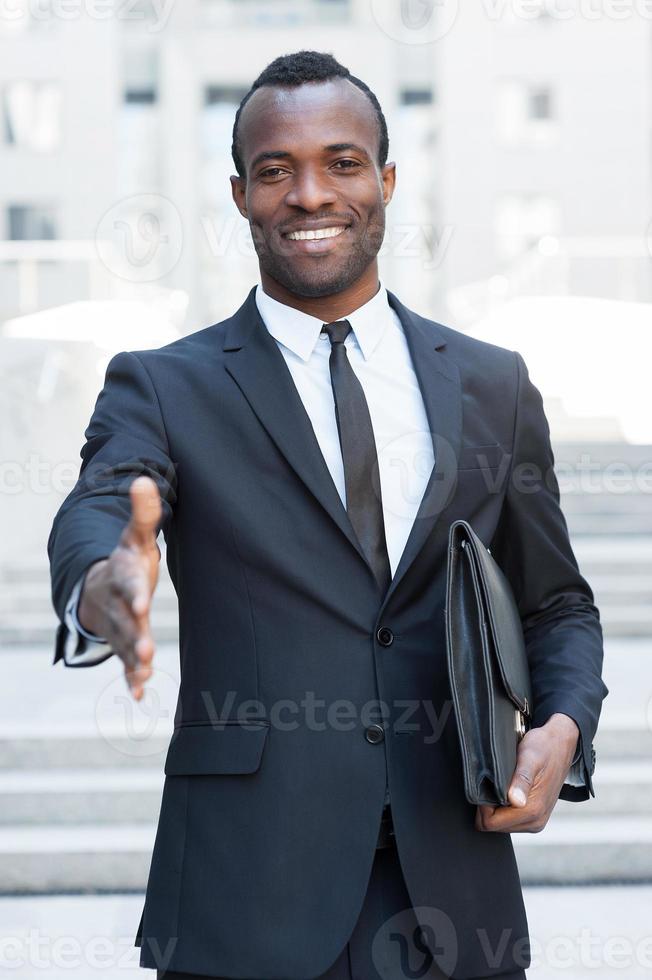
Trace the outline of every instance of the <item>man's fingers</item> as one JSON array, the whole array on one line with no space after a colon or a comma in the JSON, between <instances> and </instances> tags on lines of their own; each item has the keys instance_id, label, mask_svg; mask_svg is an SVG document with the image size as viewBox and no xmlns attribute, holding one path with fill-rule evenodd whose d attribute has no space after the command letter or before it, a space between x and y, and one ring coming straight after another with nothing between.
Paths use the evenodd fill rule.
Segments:
<instances>
[{"instance_id":1,"label":"man's fingers","mask_svg":"<svg viewBox=\"0 0 652 980\"><path fill-rule=\"evenodd\" d=\"M109 610L107 636L114 652L123 661L126 680L134 695L138 700L142 696L143 684L152 675L152 663L155 651L155 646L149 624L149 615L137 616L133 611L128 597L131 593L127 589L127 595L115 595Z\"/></svg>"},{"instance_id":2,"label":"man's fingers","mask_svg":"<svg viewBox=\"0 0 652 980\"><path fill-rule=\"evenodd\" d=\"M143 620L149 613L151 597L147 572L142 562L137 564L135 562L129 572L124 574L113 582L112 587L114 594L123 600L129 609L138 620Z\"/></svg>"},{"instance_id":3,"label":"man's fingers","mask_svg":"<svg viewBox=\"0 0 652 980\"><path fill-rule=\"evenodd\" d=\"M516 808L512 806L491 807L482 805L476 808L475 829L481 831L508 832L526 830L532 821L530 814L522 808Z\"/></svg>"},{"instance_id":4,"label":"man's fingers","mask_svg":"<svg viewBox=\"0 0 652 980\"><path fill-rule=\"evenodd\" d=\"M160 494L157 485L154 480L146 476L142 476L135 479L129 487L131 503L131 519L121 535L121 543L129 545L134 545L148 549L156 539L157 527L161 517L162 509Z\"/></svg>"},{"instance_id":5,"label":"man's fingers","mask_svg":"<svg viewBox=\"0 0 652 980\"><path fill-rule=\"evenodd\" d=\"M541 775L545 767L545 759L538 744L526 737L519 745L515 770L508 791L509 805L494 807L483 805L477 807L475 823L476 829L483 831L539 831L545 824L544 814L542 808Z\"/></svg>"}]
</instances>

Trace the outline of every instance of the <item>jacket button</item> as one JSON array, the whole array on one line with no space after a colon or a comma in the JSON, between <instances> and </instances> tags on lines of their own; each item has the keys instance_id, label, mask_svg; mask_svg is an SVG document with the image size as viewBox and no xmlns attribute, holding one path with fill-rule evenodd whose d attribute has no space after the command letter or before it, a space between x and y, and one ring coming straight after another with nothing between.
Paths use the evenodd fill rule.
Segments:
<instances>
[{"instance_id":1,"label":"jacket button","mask_svg":"<svg viewBox=\"0 0 652 980\"><path fill-rule=\"evenodd\" d=\"M384 729L379 725L375 724L368 727L365 731L365 737L368 742L372 744L380 744L384 739Z\"/></svg>"},{"instance_id":2,"label":"jacket button","mask_svg":"<svg viewBox=\"0 0 652 980\"><path fill-rule=\"evenodd\" d=\"M384 647L388 647L392 644L394 637L393 633L389 628L385 627L380 627L377 632L377 639L380 645Z\"/></svg>"}]
</instances>

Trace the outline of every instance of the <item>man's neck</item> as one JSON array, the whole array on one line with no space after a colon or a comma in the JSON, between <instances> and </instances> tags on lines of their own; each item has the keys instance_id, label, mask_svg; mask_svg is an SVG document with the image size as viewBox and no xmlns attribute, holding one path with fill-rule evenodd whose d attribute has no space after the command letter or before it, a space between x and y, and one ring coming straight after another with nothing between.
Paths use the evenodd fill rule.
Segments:
<instances>
[{"instance_id":1,"label":"man's neck","mask_svg":"<svg viewBox=\"0 0 652 980\"><path fill-rule=\"evenodd\" d=\"M292 307L328 323L344 318L369 301L378 291L380 287L377 270L370 276L363 277L344 291L327 296L317 297L307 297L296 295L265 274L261 273L261 281L264 292L279 302Z\"/></svg>"}]
</instances>

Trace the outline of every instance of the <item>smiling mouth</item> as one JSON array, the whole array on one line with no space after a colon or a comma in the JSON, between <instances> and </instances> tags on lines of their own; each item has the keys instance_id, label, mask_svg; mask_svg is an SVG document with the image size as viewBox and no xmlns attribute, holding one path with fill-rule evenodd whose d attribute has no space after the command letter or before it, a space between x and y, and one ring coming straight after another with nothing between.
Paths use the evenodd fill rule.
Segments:
<instances>
[{"instance_id":1,"label":"smiling mouth","mask_svg":"<svg viewBox=\"0 0 652 980\"><path fill-rule=\"evenodd\" d=\"M336 237L343 233L348 226L332 226L334 227L305 230L299 230L288 233L282 236L290 240L317 240Z\"/></svg>"}]
</instances>

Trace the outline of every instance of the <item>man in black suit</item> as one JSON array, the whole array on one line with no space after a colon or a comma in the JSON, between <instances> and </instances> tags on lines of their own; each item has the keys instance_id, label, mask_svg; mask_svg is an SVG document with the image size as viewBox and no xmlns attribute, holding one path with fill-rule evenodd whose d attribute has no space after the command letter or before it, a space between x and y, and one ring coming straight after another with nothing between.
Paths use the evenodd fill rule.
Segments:
<instances>
[{"instance_id":1,"label":"man in black suit","mask_svg":"<svg viewBox=\"0 0 652 980\"><path fill-rule=\"evenodd\" d=\"M329 55L306 51L278 58L260 75L238 109L234 127L232 197L251 227L262 279L231 318L155 350L122 352L112 358L85 436L79 480L56 515L48 544L54 604L60 619L55 659L75 667L119 655L135 698L141 698L155 655L148 614L158 572L157 532L165 532L167 563L179 600L181 680L158 827L138 937L142 963L163 977L300 978L523 977L528 963L528 929L510 833L542 830L558 798L585 799L592 793L593 741L606 688L601 678L602 632L591 589L578 570L562 514L543 402L519 353L475 340L416 314L379 283L376 259L395 182L383 113L373 93ZM469 518L512 584L522 619L534 693L533 726L521 742L507 808L472 807L464 797L461 758L445 663L444 603L447 532L453 519Z\"/></svg>"}]
</instances>

